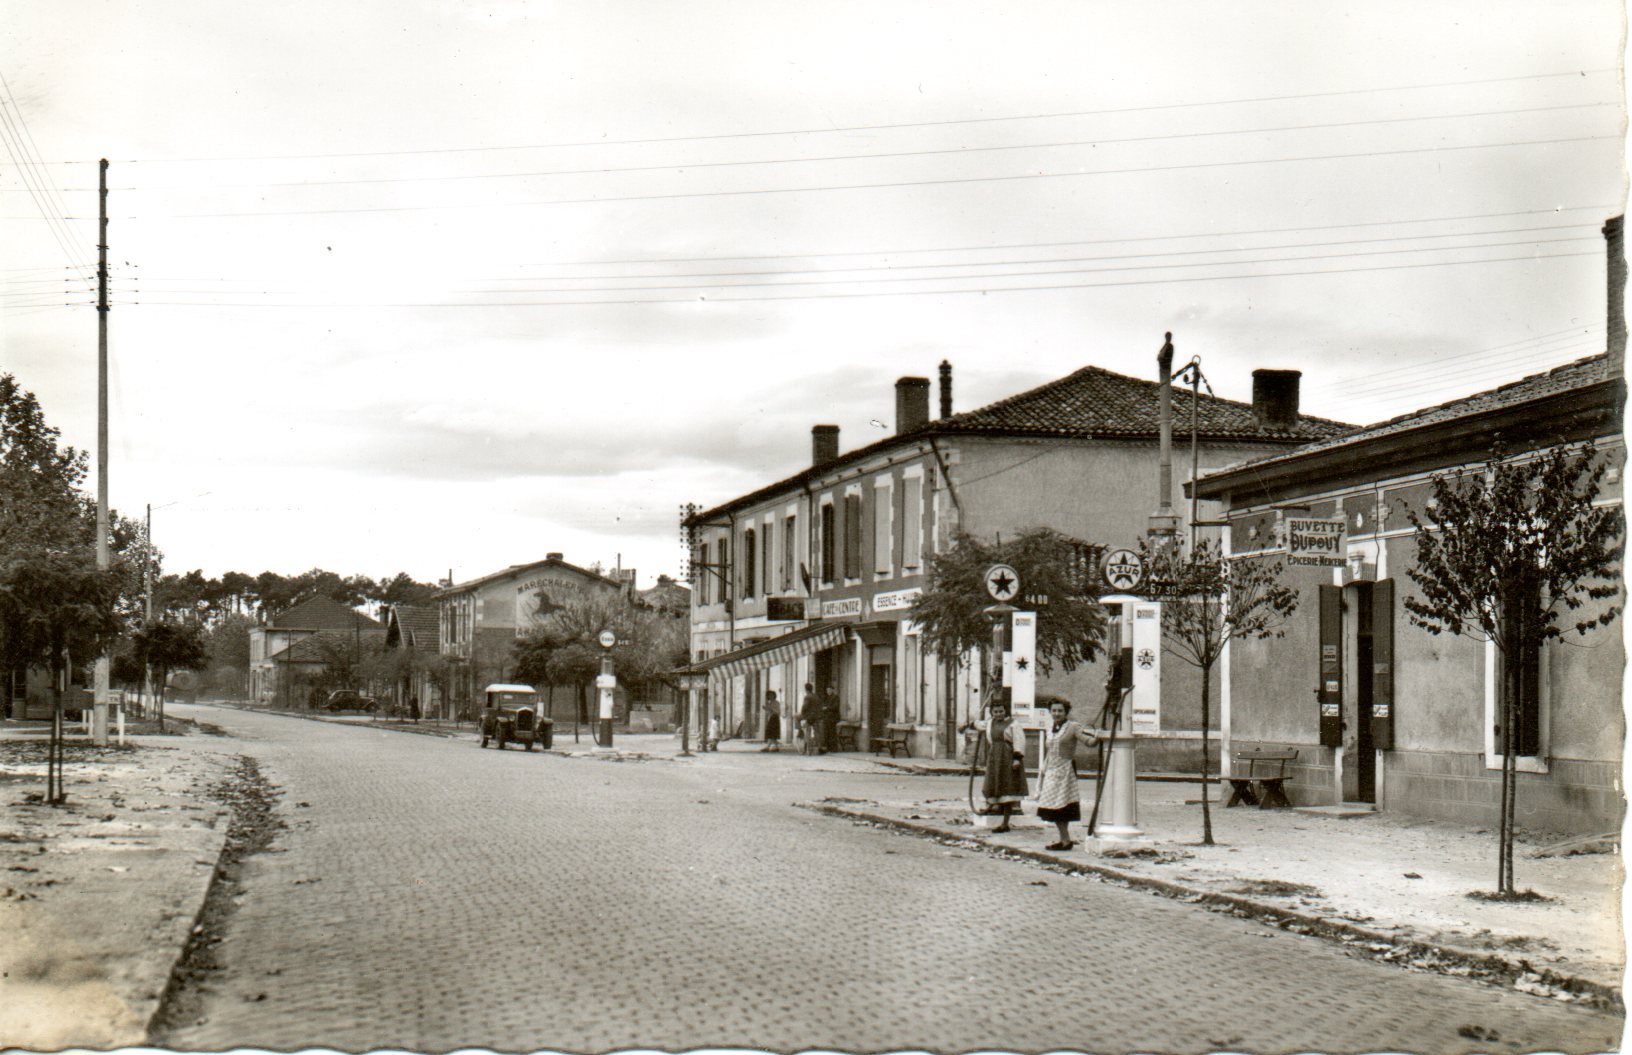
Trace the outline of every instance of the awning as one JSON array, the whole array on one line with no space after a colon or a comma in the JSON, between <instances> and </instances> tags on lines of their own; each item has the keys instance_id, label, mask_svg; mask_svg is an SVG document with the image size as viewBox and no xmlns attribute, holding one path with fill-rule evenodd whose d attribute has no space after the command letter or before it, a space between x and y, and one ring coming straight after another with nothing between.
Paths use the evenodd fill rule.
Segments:
<instances>
[{"instance_id":1,"label":"awning","mask_svg":"<svg viewBox=\"0 0 1632 1055\"><path fill-rule=\"evenodd\" d=\"M813 653L844 644L849 635L848 624L827 624L817 623L704 660L695 662L690 670L728 678L769 668Z\"/></svg>"}]
</instances>

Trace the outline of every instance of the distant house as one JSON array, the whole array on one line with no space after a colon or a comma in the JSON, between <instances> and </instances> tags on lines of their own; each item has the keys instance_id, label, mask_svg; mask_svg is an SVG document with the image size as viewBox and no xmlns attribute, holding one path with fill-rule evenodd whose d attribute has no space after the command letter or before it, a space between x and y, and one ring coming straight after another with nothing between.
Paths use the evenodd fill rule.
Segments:
<instances>
[{"instance_id":1,"label":"distant house","mask_svg":"<svg viewBox=\"0 0 1632 1055\"><path fill-rule=\"evenodd\" d=\"M360 655L364 641L377 642L383 630L379 622L340 602L322 596L304 601L271 617L265 623L249 629L251 699L265 705L303 706L299 682L323 671L333 650L349 646Z\"/></svg>"},{"instance_id":2,"label":"distant house","mask_svg":"<svg viewBox=\"0 0 1632 1055\"><path fill-rule=\"evenodd\" d=\"M452 717L447 702L442 679L438 678L439 634L439 613L437 607L426 605L398 605L386 608L384 645L390 680L389 695L398 713L408 714L410 702L417 702L423 717Z\"/></svg>"},{"instance_id":3,"label":"distant house","mask_svg":"<svg viewBox=\"0 0 1632 1055\"><path fill-rule=\"evenodd\" d=\"M988 540L1043 526L1092 545L1131 546L1144 536L1157 503L1160 384L1093 366L981 408L953 414L950 364L941 363L940 417L930 417L930 380L907 376L895 382L896 432L842 454L836 425L813 427L811 465L776 482L689 515L684 522L692 538L692 668L711 676L710 686L694 717L716 716L725 730L756 738L765 727L767 692L777 692L781 736L789 739L803 684L837 693L843 718L874 737L888 724L912 724L912 754L943 757L957 753L958 727L981 714L979 657L936 656L923 646L909 612L925 584L929 564L961 531ZM1299 413L1299 371L1256 370L1251 404L1201 395L1195 407L1200 467L1204 470L1348 432L1352 426ZM1159 728L1173 751L1195 765L1193 742L1200 734L1199 683L1178 663L1161 675ZM1037 687L1098 704L1104 672L1089 667ZM1192 393L1179 388L1172 393L1174 433L1187 439ZM1189 458L1181 455L1179 479L1188 478ZM1203 520L1216 514L1210 503L1199 510Z\"/></svg>"},{"instance_id":4,"label":"distant house","mask_svg":"<svg viewBox=\"0 0 1632 1055\"><path fill-rule=\"evenodd\" d=\"M513 566L439 591L435 597L438 608L438 638L440 655L453 666L449 674L449 707L454 716L477 709L484 686L509 680L513 671L513 643L541 621L540 601L558 605L572 598L596 595L613 597L631 590L631 580L613 578L566 562L561 553L549 553L544 560Z\"/></svg>"}]
</instances>

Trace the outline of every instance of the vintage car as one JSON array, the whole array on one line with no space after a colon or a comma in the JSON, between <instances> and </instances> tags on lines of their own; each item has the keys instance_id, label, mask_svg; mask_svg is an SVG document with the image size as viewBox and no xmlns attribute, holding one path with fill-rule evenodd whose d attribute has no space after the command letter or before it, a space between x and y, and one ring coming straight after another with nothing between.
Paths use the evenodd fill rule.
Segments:
<instances>
[{"instance_id":1,"label":"vintage car","mask_svg":"<svg viewBox=\"0 0 1632 1055\"><path fill-rule=\"evenodd\" d=\"M547 750L552 744L552 720L538 717L539 703L537 692L530 686L515 684L496 684L487 686L481 721L481 747L486 748L491 740L501 750L509 743L521 743L529 752L536 742Z\"/></svg>"}]
</instances>

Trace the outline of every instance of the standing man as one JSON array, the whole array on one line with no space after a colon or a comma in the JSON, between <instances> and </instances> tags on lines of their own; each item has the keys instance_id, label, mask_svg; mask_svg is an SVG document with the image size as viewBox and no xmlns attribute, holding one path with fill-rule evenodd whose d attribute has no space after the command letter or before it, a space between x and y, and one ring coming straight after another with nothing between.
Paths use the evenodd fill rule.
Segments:
<instances>
[{"instance_id":1,"label":"standing man","mask_svg":"<svg viewBox=\"0 0 1632 1055\"><path fill-rule=\"evenodd\" d=\"M836 692L831 686L827 688L822 710L822 742L826 750L836 752L839 748L837 737L838 724L840 720L840 703Z\"/></svg>"},{"instance_id":2,"label":"standing man","mask_svg":"<svg viewBox=\"0 0 1632 1055\"><path fill-rule=\"evenodd\" d=\"M812 683L806 682L798 716L804 741L804 753L819 753L824 745L821 739L822 713L822 706Z\"/></svg>"}]
</instances>

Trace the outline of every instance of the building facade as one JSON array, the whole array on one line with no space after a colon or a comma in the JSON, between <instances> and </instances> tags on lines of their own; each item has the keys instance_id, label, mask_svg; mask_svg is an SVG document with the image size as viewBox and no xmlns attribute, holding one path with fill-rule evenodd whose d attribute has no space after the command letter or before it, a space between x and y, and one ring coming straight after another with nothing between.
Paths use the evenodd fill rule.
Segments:
<instances>
[{"instance_id":1,"label":"building facade","mask_svg":"<svg viewBox=\"0 0 1632 1055\"><path fill-rule=\"evenodd\" d=\"M371 641L377 640L382 628L377 621L340 602L323 596L299 603L249 630L249 689L251 700L265 706L305 706L296 683L305 677L322 671L326 665L322 643L330 642L341 648L349 639L355 644L366 636Z\"/></svg>"},{"instance_id":2,"label":"building facade","mask_svg":"<svg viewBox=\"0 0 1632 1055\"><path fill-rule=\"evenodd\" d=\"M448 702L453 717L477 714L485 685L512 680L514 642L541 622L540 605L560 605L578 597L615 596L629 591L633 573L615 579L565 562L561 553L549 553L543 561L513 566L442 590L436 594L440 655L450 664Z\"/></svg>"},{"instance_id":3,"label":"building facade","mask_svg":"<svg viewBox=\"0 0 1632 1055\"><path fill-rule=\"evenodd\" d=\"M774 709L781 739L790 740L804 684L837 694L845 726L862 748L888 724L910 724L912 754L947 758L958 750L960 727L980 713L978 657L940 657L926 649L910 613L934 556L947 550L960 532L988 539L1045 526L1092 545L1136 545L1157 505L1159 384L1092 367L972 412L953 414L950 364L941 364L940 417L930 418L930 381L911 377L896 382L894 435L841 455L837 426L814 426L810 467L761 489L685 517L692 568L692 663L710 678L698 722L716 719L725 735L758 738ZM1297 414L1297 372L1259 371L1253 405L1201 396L1194 404L1199 465L1212 468L1347 431L1343 424ZM1163 684L1162 730L1176 740L1199 738L1199 682L1176 670ZM1104 672L1089 665L1039 688L1096 701ZM1192 394L1173 392L1173 421L1191 422Z\"/></svg>"}]
</instances>

